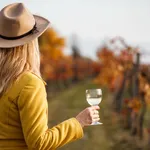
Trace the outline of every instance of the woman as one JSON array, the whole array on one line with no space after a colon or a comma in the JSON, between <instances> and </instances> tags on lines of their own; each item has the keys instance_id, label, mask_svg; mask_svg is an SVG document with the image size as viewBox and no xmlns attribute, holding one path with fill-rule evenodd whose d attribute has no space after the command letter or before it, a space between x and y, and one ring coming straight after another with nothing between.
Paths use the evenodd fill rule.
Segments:
<instances>
[{"instance_id":1,"label":"woman","mask_svg":"<svg viewBox=\"0 0 150 150\"><path fill-rule=\"evenodd\" d=\"M47 29L49 25L49 21L39 16L32 15L22 3L14 3L3 8L0 13L0 81L0 150L26 150L24 149L33 150L53 150L79 138L83 137L83 127L90 125L94 121L99 121L99 116L98 112L99 106L91 107L87 108L81 112L75 117L69 119L48 130L47 102L45 87L45 83L42 79L40 73L40 59L38 46L38 42L37 38Z\"/></svg>"}]
</instances>

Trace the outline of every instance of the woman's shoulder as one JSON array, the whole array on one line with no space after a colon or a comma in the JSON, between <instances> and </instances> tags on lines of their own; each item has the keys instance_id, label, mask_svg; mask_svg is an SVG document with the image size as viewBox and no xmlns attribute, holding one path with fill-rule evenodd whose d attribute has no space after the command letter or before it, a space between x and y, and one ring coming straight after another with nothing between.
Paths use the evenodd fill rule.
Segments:
<instances>
[{"instance_id":1,"label":"woman's shoulder","mask_svg":"<svg viewBox=\"0 0 150 150\"><path fill-rule=\"evenodd\" d=\"M30 87L34 87L34 89L41 87L40 88L44 87L42 88L44 88L45 84L46 84L44 80L35 74L31 72L25 72L21 74L14 83L11 87L4 95L10 97L11 99L15 99L18 95L26 86Z\"/></svg>"},{"instance_id":2,"label":"woman's shoulder","mask_svg":"<svg viewBox=\"0 0 150 150\"><path fill-rule=\"evenodd\" d=\"M46 83L42 78L35 74L36 73L31 72L27 71L29 72L25 72L20 75L17 80L18 84L20 81L20 83L25 84L31 83L36 85L37 84L42 84L46 85Z\"/></svg>"}]
</instances>

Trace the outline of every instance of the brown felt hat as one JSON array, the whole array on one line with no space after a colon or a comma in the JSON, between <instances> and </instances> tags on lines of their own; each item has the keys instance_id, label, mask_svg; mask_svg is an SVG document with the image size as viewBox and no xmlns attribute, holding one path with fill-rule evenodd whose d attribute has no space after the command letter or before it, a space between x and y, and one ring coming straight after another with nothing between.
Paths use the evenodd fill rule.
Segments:
<instances>
[{"instance_id":1,"label":"brown felt hat","mask_svg":"<svg viewBox=\"0 0 150 150\"><path fill-rule=\"evenodd\" d=\"M34 15L25 7L23 3L13 3L15 4L11 4L3 8L0 12L0 48L7 48L14 47L18 46L23 45L33 40L41 35L48 27L50 23L48 20L40 16Z\"/></svg>"}]
</instances>

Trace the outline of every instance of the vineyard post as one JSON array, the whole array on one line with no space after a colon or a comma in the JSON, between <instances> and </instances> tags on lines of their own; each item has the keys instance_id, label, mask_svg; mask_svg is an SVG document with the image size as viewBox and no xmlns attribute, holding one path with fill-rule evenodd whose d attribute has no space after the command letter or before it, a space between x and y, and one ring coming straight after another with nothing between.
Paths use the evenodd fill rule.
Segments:
<instances>
[{"instance_id":1,"label":"vineyard post","mask_svg":"<svg viewBox=\"0 0 150 150\"><path fill-rule=\"evenodd\" d=\"M138 75L140 63L140 53L137 53L136 58L136 62L134 70L134 75L133 80L134 78L133 91L133 96L136 97L139 95L139 84Z\"/></svg>"},{"instance_id":2,"label":"vineyard post","mask_svg":"<svg viewBox=\"0 0 150 150\"><path fill-rule=\"evenodd\" d=\"M128 75L129 79L129 85L132 85L128 87L129 89L128 88L129 92L129 96L132 97L133 97L133 67L129 72L129 77ZM128 111L127 124L126 128L129 129L131 129L132 123L131 117L132 111L132 109L128 107L127 110ZM130 99L129 99L130 101L132 100Z\"/></svg>"},{"instance_id":3,"label":"vineyard post","mask_svg":"<svg viewBox=\"0 0 150 150\"><path fill-rule=\"evenodd\" d=\"M136 96L136 99L139 95L139 84L138 75L140 63L140 53L137 53L136 56L136 62L134 67L133 82L133 97L135 98ZM136 135L138 130L138 117L137 113L133 112L132 120L132 124L131 133L132 135Z\"/></svg>"},{"instance_id":4,"label":"vineyard post","mask_svg":"<svg viewBox=\"0 0 150 150\"><path fill-rule=\"evenodd\" d=\"M116 99L114 99L116 112L120 113L119 112L121 111L122 105L123 96L126 83L127 76L127 72L125 71L122 84L121 83L121 87L120 87L115 95L115 97L114 98Z\"/></svg>"},{"instance_id":5,"label":"vineyard post","mask_svg":"<svg viewBox=\"0 0 150 150\"><path fill-rule=\"evenodd\" d=\"M143 139L143 126L144 120L144 116L146 112L146 108L145 95L143 92L141 95L141 99L142 105L141 112L139 118L139 135L140 139Z\"/></svg>"}]
</instances>

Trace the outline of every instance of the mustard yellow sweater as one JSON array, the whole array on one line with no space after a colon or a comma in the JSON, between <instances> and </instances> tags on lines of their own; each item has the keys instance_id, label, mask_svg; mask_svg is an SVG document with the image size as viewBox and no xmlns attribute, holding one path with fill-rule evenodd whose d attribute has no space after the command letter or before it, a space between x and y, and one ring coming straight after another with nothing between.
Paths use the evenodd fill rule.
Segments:
<instances>
[{"instance_id":1,"label":"mustard yellow sweater","mask_svg":"<svg viewBox=\"0 0 150 150\"><path fill-rule=\"evenodd\" d=\"M13 85L0 99L0 150L54 150L70 142L80 138L83 136L83 131L81 126L79 122L74 118L69 119L65 121L50 129L48 129L48 116L47 111L48 107L47 102L47 97L45 89L44 81L32 73L26 72L21 75L19 79ZM55 116L50 116L53 117Z\"/></svg>"}]
</instances>

